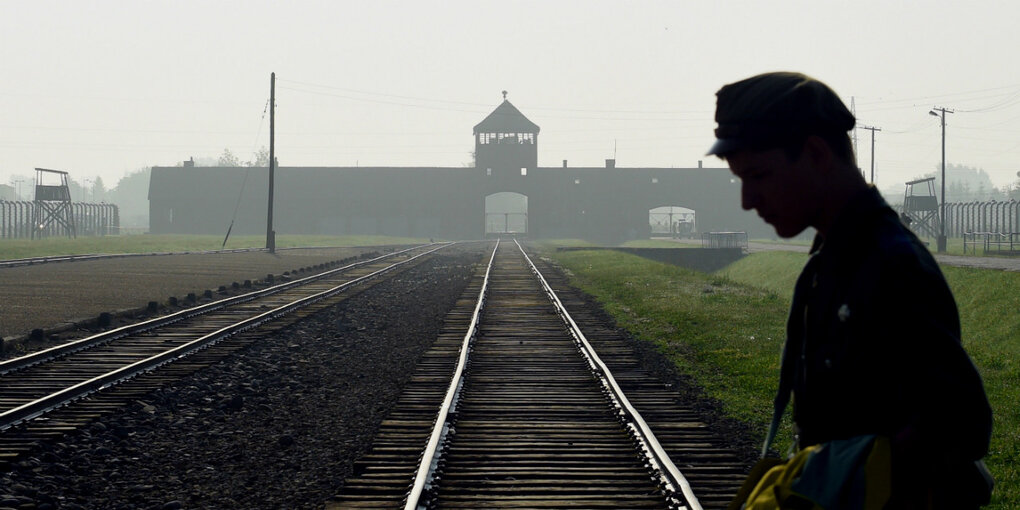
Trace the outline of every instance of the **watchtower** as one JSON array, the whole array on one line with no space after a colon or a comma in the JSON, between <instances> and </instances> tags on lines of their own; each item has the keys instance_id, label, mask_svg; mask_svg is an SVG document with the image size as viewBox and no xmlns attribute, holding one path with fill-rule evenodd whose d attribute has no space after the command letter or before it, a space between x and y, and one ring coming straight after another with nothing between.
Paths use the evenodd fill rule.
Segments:
<instances>
[{"instance_id":1,"label":"watchtower","mask_svg":"<svg viewBox=\"0 0 1020 510\"><path fill-rule=\"evenodd\" d=\"M528 119L506 99L507 92L503 91L504 101L473 129L475 140L475 166L489 175L525 175L528 169L534 169L537 165L537 139L540 128Z\"/></svg>"},{"instance_id":2,"label":"watchtower","mask_svg":"<svg viewBox=\"0 0 1020 510\"><path fill-rule=\"evenodd\" d=\"M36 180L32 232L32 238L43 237L48 231L65 234L69 237L76 237L74 214L71 205L71 199L67 181L68 172L36 168ZM59 184L44 184L44 182L52 183L55 179L59 180Z\"/></svg>"},{"instance_id":3,"label":"watchtower","mask_svg":"<svg viewBox=\"0 0 1020 510\"><path fill-rule=\"evenodd\" d=\"M939 236L940 228L939 208L934 184L935 176L911 181L906 183L902 217L911 229L916 233L931 237Z\"/></svg>"}]
</instances>

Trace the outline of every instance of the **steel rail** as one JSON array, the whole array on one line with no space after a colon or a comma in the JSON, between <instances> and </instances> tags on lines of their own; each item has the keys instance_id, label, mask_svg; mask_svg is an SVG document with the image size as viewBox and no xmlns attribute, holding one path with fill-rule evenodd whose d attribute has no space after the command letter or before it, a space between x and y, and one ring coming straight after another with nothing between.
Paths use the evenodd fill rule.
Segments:
<instances>
[{"instance_id":1,"label":"steel rail","mask_svg":"<svg viewBox=\"0 0 1020 510\"><path fill-rule=\"evenodd\" d=\"M22 356L0 362L0 376L74 353L127 336L144 332L237 304L244 303L335 275L356 267L376 262L388 258L404 254L408 252L441 243L430 243L383 255L370 259L349 264L345 266L263 289L216 301L138 323L125 326Z\"/></svg>"},{"instance_id":2,"label":"steel rail","mask_svg":"<svg viewBox=\"0 0 1020 510\"><path fill-rule=\"evenodd\" d=\"M448 432L447 421L450 413L454 411L462 385L463 374L471 344L477 335L478 324L485 302L491 272L500 241L498 239L490 257L477 302L474 309L471 320L461 346L458 362L449 387L437 414L434 427L424 451L410 491L404 505L405 510L414 510L425 507L419 505L422 494L431 486L434 473L438 464L440 454L439 445Z\"/></svg>"},{"instance_id":3,"label":"steel rail","mask_svg":"<svg viewBox=\"0 0 1020 510\"><path fill-rule=\"evenodd\" d=\"M532 271L540 281L544 289L579 346L582 353L599 374L603 384L626 419L628 425L636 434L643 446L646 455L670 491L682 494L686 506L691 510L701 510L702 508L689 483L664 450L651 429L638 411L630 402L608 368L600 358L547 281L515 238L515 243L520 250Z\"/></svg>"},{"instance_id":4,"label":"steel rail","mask_svg":"<svg viewBox=\"0 0 1020 510\"><path fill-rule=\"evenodd\" d=\"M187 356L198 350L205 348L226 337L258 326L300 308L337 294L352 286L396 268L451 245L453 243L446 243L437 247L363 276L354 279L327 290L299 299L205 335L195 340L158 354L74 385L44 397L9 410L0 414L0 430L4 430L24 421L32 419L63 405L105 388L119 383L165 364Z\"/></svg>"}]
</instances>

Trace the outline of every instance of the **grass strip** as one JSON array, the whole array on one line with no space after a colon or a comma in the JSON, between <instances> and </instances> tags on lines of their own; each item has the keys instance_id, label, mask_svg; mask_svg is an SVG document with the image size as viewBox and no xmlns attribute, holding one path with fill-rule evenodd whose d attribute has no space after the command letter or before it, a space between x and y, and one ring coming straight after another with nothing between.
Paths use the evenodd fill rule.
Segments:
<instances>
[{"instance_id":1,"label":"grass strip","mask_svg":"<svg viewBox=\"0 0 1020 510\"><path fill-rule=\"evenodd\" d=\"M711 276L613 251L572 251L547 254L567 270L573 284L597 298L620 325L640 339L654 343L683 372L692 376L710 395L720 400L727 414L751 424L763 434L771 415L771 403L778 379L779 357L794 282L808 256L802 253L768 252L752 254ZM960 310L964 345L981 372L996 420L989 454L985 459L997 482L990 509L1020 509L1020 398L1020 313L1020 273L942 266ZM784 432L776 448L783 452L789 446L788 432Z\"/></svg>"},{"instance_id":2,"label":"grass strip","mask_svg":"<svg viewBox=\"0 0 1020 510\"><path fill-rule=\"evenodd\" d=\"M722 277L709 275L615 251L572 251L551 253L551 257L567 271L572 283L596 298L616 320L619 325L638 338L653 343L677 365L679 371L693 376L708 393L721 401L727 414L749 423L765 424L770 418L788 303L774 292L734 282Z\"/></svg>"}]
</instances>

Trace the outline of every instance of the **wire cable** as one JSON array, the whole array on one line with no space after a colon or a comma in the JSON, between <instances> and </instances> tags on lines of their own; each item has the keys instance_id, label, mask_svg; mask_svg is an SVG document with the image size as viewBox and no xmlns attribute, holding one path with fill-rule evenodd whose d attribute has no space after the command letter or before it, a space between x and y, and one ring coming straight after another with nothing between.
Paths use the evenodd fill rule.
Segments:
<instances>
[{"instance_id":1,"label":"wire cable","mask_svg":"<svg viewBox=\"0 0 1020 510\"><path fill-rule=\"evenodd\" d=\"M232 215L231 220L220 249L224 248L226 243L230 236L244 191L252 167L248 166L246 169ZM255 140L253 144L252 151L254 154L254 148L257 144L260 136L265 117L269 107L269 100L267 99L265 107L261 117Z\"/></svg>"}]
</instances>

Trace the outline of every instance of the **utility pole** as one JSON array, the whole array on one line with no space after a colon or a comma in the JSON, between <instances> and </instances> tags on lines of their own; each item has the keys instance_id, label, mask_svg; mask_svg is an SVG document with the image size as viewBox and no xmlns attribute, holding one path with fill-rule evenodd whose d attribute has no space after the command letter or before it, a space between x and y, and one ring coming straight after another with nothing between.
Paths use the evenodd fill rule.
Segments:
<instances>
[{"instance_id":1,"label":"utility pole","mask_svg":"<svg viewBox=\"0 0 1020 510\"><path fill-rule=\"evenodd\" d=\"M273 228L274 177L275 165L275 71L271 75L270 117L270 136L269 159L268 203L266 249L271 253L275 253L275 234Z\"/></svg>"},{"instance_id":2,"label":"utility pole","mask_svg":"<svg viewBox=\"0 0 1020 510\"><path fill-rule=\"evenodd\" d=\"M875 131L881 131L881 129L876 127L860 126L861 129L870 130L871 132L871 177L870 181L873 185L875 181L874 171L875 157L874 151L875 149Z\"/></svg>"},{"instance_id":3,"label":"utility pole","mask_svg":"<svg viewBox=\"0 0 1020 510\"><path fill-rule=\"evenodd\" d=\"M940 117L942 133L942 156L941 179L940 221L940 226L939 235L937 239L937 251L943 254L946 250L947 241L945 234L945 190L946 184L945 167L945 129L946 125L945 120L945 114L955 112L942 107L933 107L929 114L933 116ZM936 111L941 112L940 116Z\"/></svg>"}]
</instances>

